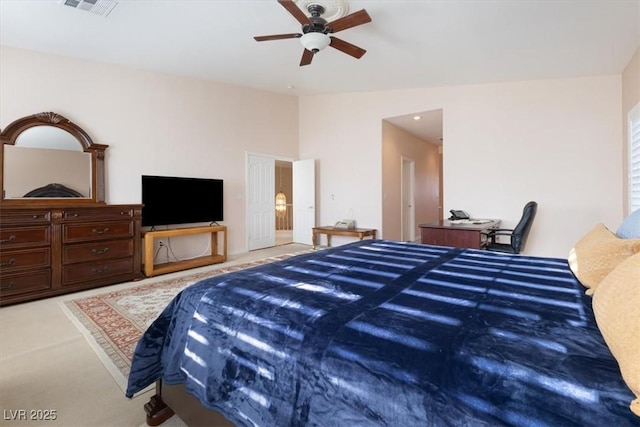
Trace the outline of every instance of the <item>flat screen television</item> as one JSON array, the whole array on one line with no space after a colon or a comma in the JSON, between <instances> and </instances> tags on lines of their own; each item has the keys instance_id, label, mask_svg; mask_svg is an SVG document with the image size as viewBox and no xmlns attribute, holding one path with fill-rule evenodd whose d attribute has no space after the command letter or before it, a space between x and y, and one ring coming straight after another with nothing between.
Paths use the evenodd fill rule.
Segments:
<instances>
[{"instance_id":1,"label":"flat screen television","mask_svg":"<svg viewBox=\"0 0 640 427\"><path fill-rule=\"evenodd\" d=\"M207 222L223 221L223 179L217 179L161 176L142 175L142 226L176 225L181 224Z\"/></svg>"}]
</instances>

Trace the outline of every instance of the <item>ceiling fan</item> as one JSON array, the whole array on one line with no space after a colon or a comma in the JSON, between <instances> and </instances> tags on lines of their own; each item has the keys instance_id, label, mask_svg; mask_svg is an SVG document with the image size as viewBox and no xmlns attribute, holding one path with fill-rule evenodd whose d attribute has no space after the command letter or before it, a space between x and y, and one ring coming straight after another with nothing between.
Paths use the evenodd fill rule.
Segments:
<instances>
[{"instance_id":1,"label":"ceiling fan","mask_svg":"<svg viewBox=\"0 0 640 427\"><path fill-rule=\"evenodd\" d=\"M328 22L320 16L325 12L325 8L320 4L312 3L307 6L310 18L297 6L293 0L277 0L302 26L302 33L292 33L253 37L257 42L295 38L299 37L304 48L300 66L309 65L312 61L314 54L329 46L358 59L365 54L366 50L331 35L337 32L370 22L371 18L364 9L342 17L330 22Z\"/></svg>"}]
</instances>

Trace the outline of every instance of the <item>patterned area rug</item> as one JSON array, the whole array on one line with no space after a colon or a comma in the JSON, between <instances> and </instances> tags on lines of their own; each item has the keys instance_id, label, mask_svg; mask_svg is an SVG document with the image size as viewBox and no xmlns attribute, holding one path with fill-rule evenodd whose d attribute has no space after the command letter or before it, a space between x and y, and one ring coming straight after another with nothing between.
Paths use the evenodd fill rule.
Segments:
<instances>
[{"instance_id":1,"label":"patterned area rug","mask_svg":"<svg viewBox=\"0 0 640 427\"><path fill-rule=\"evenodd\" d=\"M63 310L82 333L123 391L125 390L132 359L137 342L143 333L177 293L186 287L205 278L281 260L307 251L282 255L197 273L161 280L153 280L153 282L115 291L109 291L92 296L68 300L60 303Z\"/></svg>"}]
</instances>

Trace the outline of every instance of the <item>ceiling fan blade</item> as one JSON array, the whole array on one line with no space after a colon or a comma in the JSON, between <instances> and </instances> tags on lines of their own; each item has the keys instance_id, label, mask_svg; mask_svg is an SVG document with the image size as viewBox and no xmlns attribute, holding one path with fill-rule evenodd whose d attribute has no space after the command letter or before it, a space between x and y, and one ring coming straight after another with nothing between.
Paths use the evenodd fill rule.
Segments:
<instances>
[{"instance_id":1,"label":"ceiling fan blade","mask_svg":"<svg viewBox=\"0 0 640 427\"><path fill-rule=\"evenodd\" d=\"M303 25L308 24L312 24L312 23L305 13L296 5L294 1L290 0L277 0L290 14L294 16L295 19Z\"/></svg>"},{"instance_id":2,"label":"ceiling fan blade","mask_svg":"<svg viewBox=\"0 0 640 427\"><path fill-rule=\"evenodd\" d=\"M282 34L263 36L255 36L254 39L259 42L261 41L278 40L282 39L299 38L303 35L299 33L290 33L288 34Z\"/></svg>"},{"instance_id":3,"label":"ceiling fan blade","mask_svg":"<svg viewBox=\"0 0 640 427\"><path fill-rule=\"evenodd\" d=\"M327 26L331 28L333 33L340 31L373 21L366 11L363 9L338 19L334 21L327 24Z\"/></svg>"},{"instance_id":4,"label":"ceiling fan blade","mask_svg":"<svg viewBox=\"0 0 640 427\"><path fill-rule=\"evenodd\" d=\"M366 50L345 41L332 36L331 38L330 46L347 54L358 59L362 57L366 52Z\"/></svg>"},{"instance_id":5,"label":"ceiling fan blade","mask_svg":"<svg viewBox=\"0 0 640 427\"><path fill-rule=\"evenodd\" d=\"M309 65L312 61L314 54L313 52L308 50L309 49L304 49L300 64L300 66L302 66Z\"/></svg>"}]
</instances>

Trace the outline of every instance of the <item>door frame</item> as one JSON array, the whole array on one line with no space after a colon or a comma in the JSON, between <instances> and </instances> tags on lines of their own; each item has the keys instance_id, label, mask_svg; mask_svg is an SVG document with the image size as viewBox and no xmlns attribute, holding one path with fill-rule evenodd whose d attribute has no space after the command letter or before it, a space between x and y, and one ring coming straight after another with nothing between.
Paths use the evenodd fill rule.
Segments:
<instances>
[{"instance_id":1,"label":"door frame","mask_svg":"<svg viewBox=\"0 0 640 427\"><path fill-rule=\"evenodd\" d=\"M400 182L401 200L401 240L407 242L413 242L415 239L415 196L414 192L415 186L415 160L401 156L401 178Z\"/></svg>"}]
</instances>

